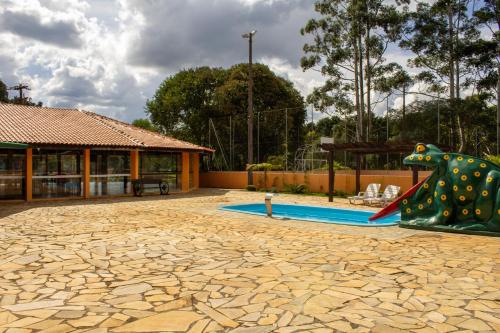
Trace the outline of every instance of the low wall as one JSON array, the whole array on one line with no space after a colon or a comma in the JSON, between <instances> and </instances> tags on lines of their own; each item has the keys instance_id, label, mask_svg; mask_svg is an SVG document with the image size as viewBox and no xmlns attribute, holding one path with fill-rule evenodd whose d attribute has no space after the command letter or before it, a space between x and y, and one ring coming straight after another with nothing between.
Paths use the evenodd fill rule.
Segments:
<instances>
[{"instance_id":1,"label":"low wall","mask_svg":"<svg viewBox=\"0 0 500 333\"><path fill-rule=\"evenodd\" d=\"M258 188L268 188L275 187L281 191L286 184L306 184L310 192L324 193L328 193L328 172L313 173L293 172L267 172L266 176L264 172L254 172L254 185ZM393 185L400 186L402 192L408 190L412 185L412 171L388 170L361 170L361 190L366 189L367 185L371 183L381 183L381 191L388 185ZM243 171L233 171L229 172L206 172L200 173L200 187L235 189L244 189L247 185L247 172ZM354 193L356 184L355 171L351 170L336 171L334 186L335 190L349 193ZM419 180L423 179L429 175L431 171L419 171Z\"/></svg>"}]
</instances>

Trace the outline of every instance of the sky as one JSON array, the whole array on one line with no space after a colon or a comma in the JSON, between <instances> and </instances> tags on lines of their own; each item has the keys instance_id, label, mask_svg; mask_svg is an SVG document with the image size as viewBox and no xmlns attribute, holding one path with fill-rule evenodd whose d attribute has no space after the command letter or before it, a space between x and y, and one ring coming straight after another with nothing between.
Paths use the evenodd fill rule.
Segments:
<instances>
[{"instance_id":1,"label":"sky","mask_svg":"<svg viewBox=\"0 0 500 333\"><path fill-rule=\"evenodd\" d=\"M38 0L0 0L0 79L9 86L22 82L30 86L29 96L36 102L42 101L45 106L78 108L95 112L129 122L135 119L145 117L144 108L146 100L152 97L160 83L166 78L185 68L203 66L228 67L248 60L248 42L241 37L242 33L256 29L257 33L254 39L254 61L266 64L277 74L292 81L304 97L323 82L321 75L314 71L303 72L299 65L303 46L307 39L299 34L300 28L314 15L313 0ZM388 51L387 58L405 64L408 56L396 47ZM395 106L401 102L397 99L390 102ZM316 113L314 118L318 119L321 115Z\"/></svg>"}]
</instances>

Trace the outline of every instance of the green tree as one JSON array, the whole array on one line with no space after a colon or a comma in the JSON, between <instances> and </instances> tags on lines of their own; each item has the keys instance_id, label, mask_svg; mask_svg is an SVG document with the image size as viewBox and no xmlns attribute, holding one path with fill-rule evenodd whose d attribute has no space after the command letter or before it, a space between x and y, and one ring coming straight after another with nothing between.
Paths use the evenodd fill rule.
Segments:
<instances>
[{"instance_id":1,"label":"green tree","mask_svg":"<svg viewBox=\"0 0 500 333\"><path fill-rule=\"evenodd\" d=\"M0 79L0 102L7 103L8 101L8 96L7 87Z\"/></svg>"},{"instance_id":2,"label":"green tree","mask_svg":"<svg viewBox=\"0 0 500 333\"><path fill-rule=\"evenodd\" d=\"M372 124L373 110L376 104L371 99L375 75L382 72L376 69L385 64L384 54L390 44L398 40L401 34L406 17L406 5L399 9L397 5L386 4L381 0L320 0L315 3L315 10L322 16L309 20L301 31L301 35L309 35L313 36L313 42L304 45L305 56L301 60L301 65L304 70L315 69L319 71L327 78L324 85L315 89L308 99L317 109L324 111L333 108L338 114L342 114L346 119L354 110L357 118L356 135L358 142L366 139L370 140L372 136L371 130ZM397 1L398 4L405 3L409 1ZM365 113L368 120L363 120Z\"/></svg>"},{"instance_id":3,"label":"green tree","mask_svg":"<svg viewBox=\"0 0 500 333\"><path fill-rule=\"evenodd\" d=\"M483 11L484 5L478 4L473 6L472 16L468 7L473 2L466 0L438 0L432 3L424 2L419 2L415 10L411 15L411 20L406 29L406 38L399 44L404 48L412 51L415 55L409 62L410 65L420 68L421 72L417 75L416 79L427 84L429 92L436 92L446 86L451 110L452 126L452 145L455 145L455 137L457 137L459 151L465 151L467 142L464 127L465 123L462 118L467 116L459 112L461 101L461 91L472 84L484 70L480 67L484 64L484 56L488 57L491 52L484 48L485 44L480 37L480 25L473 15ZM479 66L472 66L475 62ZM457 108L457 112L452 111Z\"/></svg>"},{"instance_id":4,"label":"green tree","mask_svg":"<svg viewBox=\"0 0 500 333\"><path fill-rule=\"evenodd\" d=\"M212 145L217 151L214 158L227 168L243 169L246 163L247 139L247 101L248 81L246 64L240 64L227 69L203 67L181 71L163 81L152 100L147 101L146 110L153 124L167 134L202 145ZM301 143L303 136L302 130L305 118L304 100L291 82L274 74L266 65L255 64L253 68L254 74L254 120L255 158L256 162L265 161L269 155L283 155L288 151L288 159Z\"/></svg>"},{"instance_id":5,"label":"green tree","mask_svg":"<svg viewBox=\"0 0 500 333\"><path fill-rule=\"evenodd\" d=\"M180 139L202 144L207 144L208 124L209 119L219 114L217 104L215 98L215 89L224 82L225 70L218 68L200 67L200 68L184 70L168 78L161 83L153 98L146 103L146 112L150 117L153 124L157 126L162 132L176 137Z\"/></svg>"},{"instance_id":6,"label":"green tree","mask_svg":"<svg viewBox=\"0 0 500 333\"><path fill-rule=\"evenodd\" d=\"M151 123L149 119L143 118L138 118L140 119L135 119L132 123L132 125L137 127L145 129L150 131L157 132L158 132L158 129Z\"/></svg>"}]
</instances>

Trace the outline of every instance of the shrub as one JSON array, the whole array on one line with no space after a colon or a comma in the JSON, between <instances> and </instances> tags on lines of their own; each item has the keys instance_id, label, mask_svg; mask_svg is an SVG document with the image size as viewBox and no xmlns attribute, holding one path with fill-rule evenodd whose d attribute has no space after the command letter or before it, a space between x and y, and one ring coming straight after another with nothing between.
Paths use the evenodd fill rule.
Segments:
<instances>
[{"instance_id":1,"label":"shrub","mask_svg":"<svg viewBox=\"0 0 500 333\"><path fill-rule=\"evenodd\" d=\"M289 184L285 186L285 190L286 192L290 192L296 194L305 194L303 193L307 192L307 186L304 184Z\"/></svg>"},{"instance_id":2,"label":"shrub","mask_svg":"<svg viewBox=\"0 0 500 333\"><path fill-rule=\"evenodd\" d=\"M256 187L253 185L247 185L246 190L249 191L256 191Z\"/></svg>"},{"instance_id":3,"label":"shrub","mask_svg":"<svg viewBox=\"0 0 500 333\"><path fill-rule=\"evenodd\" d=\"M254 171L268 171L272 169L272 165L268 163L261 163L259 164L254 164L250 165L248 169Z\"/></svg>"}]
</instances>

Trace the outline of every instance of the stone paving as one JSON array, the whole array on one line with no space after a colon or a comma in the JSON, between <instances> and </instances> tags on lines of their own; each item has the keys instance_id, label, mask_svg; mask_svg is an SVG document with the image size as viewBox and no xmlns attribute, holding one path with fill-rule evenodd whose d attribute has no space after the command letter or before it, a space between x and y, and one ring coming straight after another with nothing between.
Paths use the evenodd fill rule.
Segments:
<instances>
[{"instance_id":1,"label":"stone paving","mask_svg":"<svg viewBox=\"0 0 500 333\"><path fill-rule=\"evenodd\" d=\"M219 204L262 201L264 194L241 191L202 190L189 195L62 202L0 205L0 333L55 332L236 332L244 333L289 332L500 332L500 238L425 232L392 227L380 228L365 228L296 221L284 221L217 210ZM272 200L329 205L324 198L282 195ZM336 200L334 206L347 206L345 200Z\"/></svg>"}]
</instances>

